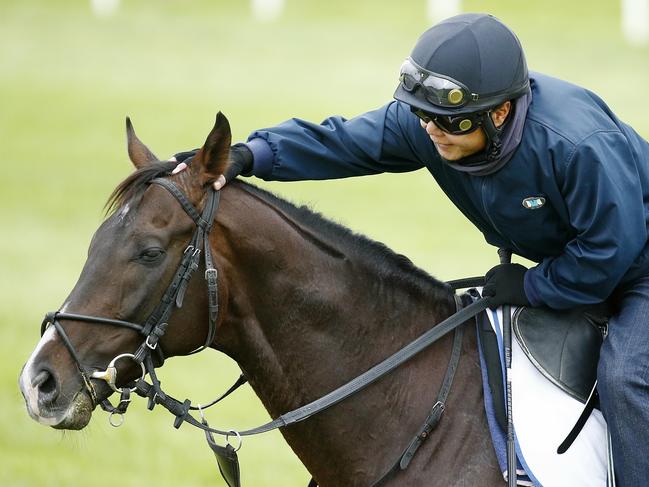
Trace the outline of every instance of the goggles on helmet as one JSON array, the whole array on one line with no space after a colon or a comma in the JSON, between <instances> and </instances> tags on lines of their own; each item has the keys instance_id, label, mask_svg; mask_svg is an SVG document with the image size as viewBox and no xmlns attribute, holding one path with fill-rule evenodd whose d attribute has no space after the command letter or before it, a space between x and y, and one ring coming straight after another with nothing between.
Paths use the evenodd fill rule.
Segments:
<instances>
[{"instance_id":1,"label":"goggles on helmet","mask_svg":"<svg viewBox=\"0 0 649 487\"><path fill-rule=\"evenodd\" d=\"M479 112L466 114L462 114L455 116L439 115L427 112L412 106L411 111L426 124L432 121L440 130L453 135L463 135L468 134L474 131L482 125L482 118L485 112Z\"/></svg>"},{"instance_id":2,"label":"goggles on helmet","mask_svg":"<svg viewBox=\"0 0 649 487\"><path fill-rule=\"evenodd\" d=\"M415 63L411 58L405 60L400 69L400 82L403 88L409 92L413 92L418 88L422 91L426 100L437 106L449 108L461 107L471 100L477 100L479 95L473 93L465 86L451 78L429 71Z\"/></svg>"}]
</instances>

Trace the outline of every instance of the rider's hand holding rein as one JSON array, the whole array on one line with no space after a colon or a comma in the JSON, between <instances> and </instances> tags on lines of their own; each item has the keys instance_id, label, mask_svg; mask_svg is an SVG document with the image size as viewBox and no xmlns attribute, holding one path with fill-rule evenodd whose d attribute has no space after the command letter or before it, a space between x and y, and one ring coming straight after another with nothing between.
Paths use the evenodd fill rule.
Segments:
<instances>
[{"instance_id":1,"label":"rider's hand holding rein","mask_svg":"<svg viewBox=\"0 0 649 487\"><path fill-rule=\"evenodd\" d=\"M224 172L217 179L213 184L213 188L218 191L228 182L232 180L241 174L246 175L250 175L253 167L253 154L245 143L237 143L230 147L229 162ZM195 150L182 152L175 154L169 161L178 161L179 163L171 174L176 174L187 168L192 158L198 151L196 148Z\"/></svg>"},{"instance_id":2,"label":"rider's hand holding rein","mask_svg":"<svg viewBox=\"0 0 649 487\"><path fill-rule=\"evenodd\" d=\"M529 306L531 305L526 295L524 287L524 279L527 269L522 265L515 263L506 263L494 267L485 275L485 283L482 293L484 297L488 297L490 301L490 307L495 308L502 305L509 304L519 306Z\"/></svg>"}]
</instances>

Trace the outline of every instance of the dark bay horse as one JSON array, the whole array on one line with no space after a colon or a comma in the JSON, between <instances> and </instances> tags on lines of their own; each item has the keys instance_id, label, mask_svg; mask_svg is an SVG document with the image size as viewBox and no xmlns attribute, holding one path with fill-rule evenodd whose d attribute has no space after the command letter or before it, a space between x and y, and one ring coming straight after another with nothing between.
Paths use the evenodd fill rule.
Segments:
<instances>
[{"instance_id":1,"label":"dark bay horse","mask_svg":"<svg viewBox=\"0 0 649 487\"><path fill-rule=\"evenodd\" d=\"M454 312L453 290L415 267L409 260L304 208L298 208L258 188L235 180L223 189L220 206L209 240L218 274L219 307L215 339L210 346L235 359L272 418L314 400L369 369ZM137 170L116 188L110 201L114 210L95 233L81 276L60 311L142 323L155 307L172 277L195 227L176 199L165 189L149 182L160 177L172 180L198 209L205 205L206 189L226 166L231 139L228 121L219 113L215 126L187 171L170 175L175 163L160 162L128 127L128 153ZM283 436L320 486L368 486L377 480L399 457L424 421L436 399L449 360L452 336L447 336L388 375L335 406L300 423L282 429ZM482 390L474 327L467 326L459 366L442 421L417 453L408 469L391 478L385 485L414 486L494 486L503 484L484 419ZM96 398L91 397L78 368L55 327L48 328L23 369L19 382L31 417L60 430L85 428L97 403L113 392L103 380L91 379ZM62 319L61 324L81 363L94 370L103 370L118 353L133 353L142 340L140 334L124 328ZM204 343L208 321L206 283L200 276L190 280L182 309L175 310L160 344L166 356L185 355ZM137 378L139 372L133 363L124 363L119 368L119 383Z\"/></svg>"}]
</instances>

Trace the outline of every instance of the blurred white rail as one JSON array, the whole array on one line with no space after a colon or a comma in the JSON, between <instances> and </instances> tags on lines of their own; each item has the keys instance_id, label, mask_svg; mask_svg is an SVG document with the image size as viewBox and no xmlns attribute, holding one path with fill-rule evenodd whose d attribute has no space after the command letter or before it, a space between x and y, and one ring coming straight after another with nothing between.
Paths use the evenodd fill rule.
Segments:
<instances>
[{"instance_id":1,"label":"blurred white rail","mask_svg":"<svg viewBox=\"0 0 649 487\"><path fill-rule=\"evenodd\" d=\"M641 46L649 44L649 0L622 0L621 4L622 12L621 19L622 25L622 29L625 39L631 44Z\"/></svg>"},{"instance_id":2,"label":"blurred white rail","mask_svg":"<svg viewBox=\"0 0 649 487\"><path fill-rule=\"evenodd\" d=\"M251 7L254 18L258 21L263 22L272 22L280 17L285 7L285 0L251 0Z\"/></svg>"},{"instance_id":3,"label":"blurred white rail","mask_svg":"<svg viewBox=\"0 0 649 487\"><path fill-rule=\"evenodd\" d=\"M98 17L109 17L113 15L117 10L120 4L120 0L91 0L90 4L93 14Z\"/></svg>"},{"instance_id":4,"label":"blurred white rail","mask_svg":"<svg viewBox=\"0 0 649 487\"><path fill-rule=\"evenodd\" d=\"M639 46L649 45L649 0L621 0L621 26L623 34L629 44ZM438 22L446 18L462 13L462 0L426 0L426 14L431 24ZM271 22L277 20L285 10L286 0L251 0L251 9L253 17L260 22ZM109 17L116 13L122 0L90 0L90 6L94 15L98 17Z\"/></svg>"},{"instance_id":5,"label":"blurred white rail","mask_svg":"<svg viewBox=\"0 0 649 487\"><path fill-rule=\"evenodd\" d=\"M460 14L462 11L462 0L427 0L426 10L427 17L431 23L435 23L452 16Z\"/></svg>"}]
</instances>

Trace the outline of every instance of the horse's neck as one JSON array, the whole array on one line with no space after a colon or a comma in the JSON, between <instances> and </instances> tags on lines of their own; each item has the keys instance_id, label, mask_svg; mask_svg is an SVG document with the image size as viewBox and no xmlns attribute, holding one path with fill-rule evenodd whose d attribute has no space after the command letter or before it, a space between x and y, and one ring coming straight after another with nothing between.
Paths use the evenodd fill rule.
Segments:
<instances>
[{"instance_id":1,"label":"horse's neck","mask_svg":"<svg viewBox=\"0 0 649 487\"><path fill-rule=\"evenodd\" d=\"M273 413L280 413L340 384L343 378L364 371L453 312L454 300L448 289L430 279L430 285L408 278L407 271L399 269L394 256L384 256L395 261L391 264L375 264L377 249L363 250L367 242L341 243L333 237L320 235L317 229L302 223L261 199L241 191L240 199L225 199L222 204L224 233L228 236L220 245L226 248L221 276L227 279L228 299L225 328L229 341L221 346L243 366L265 376L276 375L279 380L271 389L272 400L266 404ZM282 400L275 401L279 385L289 395ZM311 378L308 385L302 378Z\"/></svg>"},{"instance_id":2,"label":"horse's neck","mask_svg":"<svg viewBox=\"0 0 649 487\"><path fill-rule=\"evenodd\" d=\"M238 362L270 414L274 417L314 400L357 376L396 351L452 312L452 298L448 292L416 292L408 284L388 281L384 275L378 275L359 253L346 253L344 249L329 248L330 243L314 241L276 215L267 212L262 220L256 221L253 211L246 222L228 228L228 282L228 302L221 348ZM417 357L374 385L333 408L283 432L292 447L310 469L316 469L324 451L344 460L350 469L372 469L362 457L368 453L353 445L356 440L392 441L396 447L384 449L385 460L377 452L371 452L380 468L396 456L406 438L413 434L434 402L447 366L450 336L431 347L430 352ZM356 476L374 478L377 472L355 472Z\"/></svg>"},{"instance_id":3,"label":"horse's neck","mask_svg":"<svg viewBox=\"0 0 649 487\"><path fill-rule=\"evenodd\" d=\"M446 296L435 303L427 302L420 296L414 296L394 283L385 282L350 261L333 262L329 259L306 258L304 254L297 259L295 269L283 268L274 273L257 272L265 263L255 264L255 259L244 258L253 271L245 277L246 289L237 291L231 302L237 316L230 325L236 330L237 350L232 350L236 360L250 375L261 379L257 387L260 396L271 414L276 415L315 399L368 369L411 341L452 312L450 298Z\"/></svg>"}]
</instances>

